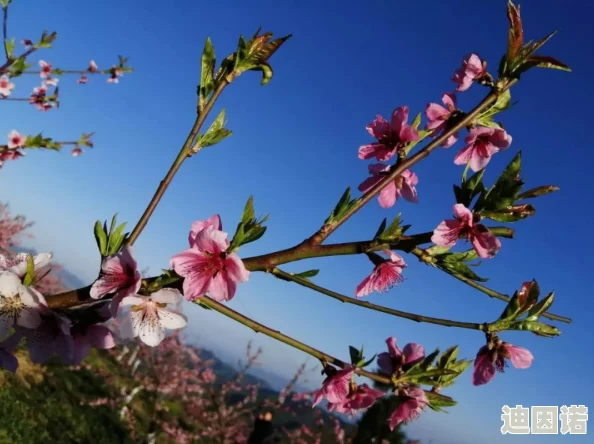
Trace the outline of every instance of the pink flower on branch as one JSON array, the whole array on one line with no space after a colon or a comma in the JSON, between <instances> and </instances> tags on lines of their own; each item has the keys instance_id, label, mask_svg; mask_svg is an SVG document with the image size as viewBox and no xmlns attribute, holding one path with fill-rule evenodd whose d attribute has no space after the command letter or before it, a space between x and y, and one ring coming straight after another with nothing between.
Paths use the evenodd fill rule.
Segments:
<instances>
[{"instance_id":1,"label":"pink flower on branch","mask_svg":"<svg viewBox=\"0 0 594 444\"><path fill-rule=\"evenodd\" d=\"M4 75L0 76L0 95L3 97L11 96L10 95L15 86L10 80L8 76L4 74Z\"/></svg>"},{"instance_id":2,"label":"pink flower on branch","mask_svg":"<svg viewBox=\"0 0 594 444\"><path fill-rule=\"evenodd\" d=\"M140 338L142 342L152 347L159 345L165 337L165 328L173 330L184 328L187 324L187 319L184 315L170 310L165 307L169 304L176 306L180 301L181 295L176 289L162 289L147 297L137 295L125 297L122 301L122 305L127 306L132 306L132 310L130 314L134 336Z\"/></svg>"},{"instance_id":3,"label":"pink flower on branch","mask_svg":"<svg viewBox=\"0 0 594 444\"><path fill-rule=\"evenodd\" d=\"M83 151L82 150L80 147L76 147L71 151L71 155L74 157L77 157L81 155Z\"/></svg>"},{"instance_id":4,"label":"pink flower on branch","mask_svg":"<svg viewBox=\"0 0 594 444\"><path fill-rule=\"evenodd\" d=\"M412 386L401 390L398 396L402 401L400 405L394 410L389 419L389 426L392 431L400 424L409 422L417 418L428 405L427 399L424 391L420 387Z\"/></svg>"},{"instance_id":5,"label":"pink flower on branch","mask_svg":"<svg viewBox=\"0 0 594 444\"><path fill-rule=\"evenodd\" d=\"M389 351L380 353L377 357L377 363L380 370L385 373L391 375L397 370L407 367L411 367L420 361L425 358L425 351L423 346L415 343L408 343L402 351L396 346L396 337L391 337L385 340Z\"/></svg>"},{"instance_id":6,"label":"pink flower on branch","mask_svg":"<svg viewBox=\"0 0 594 444\"><path fill-rule=\"evenodd\" d=\"M404 172L382 189L379 195L378 200L382 208L389 208L393 206L401 195L406 200L413 203L418 203L418 197L416 187L418 183L418 178L416 174L409 170L405 170ZM361 192L365 193L378 183L382 181L386 175L390 174L391 166L380 164L372 164L368 166L369 174L373 175L360 184L358 188Z\"/></svg>"},{"instance_id":7,"label":"pink flower on branch","mask_svg":"<svg viewBox=\"0 0 594 444\"><path fill-rule=\"evenodd\" d=\"M328 411L354 416L357 412L357 410L367 409L373 405L377 399L383 397L386 393L370 388L366 383L355 387L354 383L350 388L350 390L347 396L343 401L335 403L328 402Z\"/></svg>"},{"instance_id":8,"label":"pink flower on branch","mask_svg":"<svg viewBox=\"0 0 594 444\"><path fill-rule=\"evenodd\" d=\"M367 131L375 138L377 139L377 143L368 144L364 145L359 148L359 159L370 159L375 157L377 161L385 161L389 159L402 147L407 143L418 140L419 136L417 130L411 126L407 124L409 111L408 107L404 106L395 109L389 124L382 116L378 115L375 120L366 127Z\"/></svg>"},{"instance_id":9,"label":"pink flower on branch","mask_svg":"<svg viewBox=\"0 0 594 444\"><path fill-rule=\"evenodd\" d=\"M13 130L9 133L8 138L8 143L7 145L9 149L15 149L25 147L26 137L22 135L15 130Z\"/></svg>"},{"instance_id":10,"label":"pink flower on branch","mask_svg":"<svg viewBox=\"0 0 594 444\"><path fill-rule=\"evenodd\" d=\"M132 247L125 247L122 251L112 256L105 258L102 264L100 277L93 284L90 291L90 296L94 299L99 299L108 294L114 295L110 308L113 316L117 315L118 308L122 298L137 293L141 286L141 274L137 268L137 263L133 257L133 251Z\"/></svg>"},{"instance_id":11,"label":"pink flower on branch","mask_svg":"<svg viewBox=\"0 0 594 444\"><path fill-rule=\"evenodd\" d=\"M498 238L489 231L487 227L479 223L480 219L480 215L473 213L462 204L455 204L453 210L455 219L443 220L434 231L431 240L434 244L445 247L453 247L459 238L466 238L472 243L473 247L480 258L493 258L501 247L501 243Z\"/></svg>"},{"instance_id":12,"label":"pink flower on branch","mask_svg":"<svg viewBox=\"0 0 594 444\"><path fill-rule=\"evenodd\" d=\"M32 48L33 47L33 43L32 40L28 39L23 39L22 41L21 39L21 43L25 48L25 50L28 50Z\"/></svg>"},{"instance_id":13,"label":"pink flower on branch","mask_svg":"<svg viewBox=\"0 0 594 444\"><path fill-rule=\"evenodd\" d=\"M187 300L192 301L199 297L209 293L210 297L220 302L231 300L235 296L237 282L247 282L250 274L237 254L226 252L230 244L227 238L228 234L217 229L212 224L197 233L191 248L172 257L170 263L175 272L184 278L183 289L184 295ZM217 222L213 218L213 223Z\"/></svg>"},{"instance_id":14,"label":"pink flower on branch","mask_svg":"<svg viewBox=\"0 0 594 444\"><path fill-rule=\"evenodd\" d=\"M112 83L116 84L119 83L119 77L123 77L123 73L122 70L115 66L110 69L110 76L107 80L108 83Z\"/></svg>"},{"instance_id":15,"label":"pink flower on branch","mask_svg":"<svg viewBox=\"0 0 594 444\"><path fill-rule=\"evenodd\" d=\"M471 129L465 140L466 146L455 156L454 163L457 165L464 165L469 163L471 169L475 172L477 172L485 168L494 154L509 147L512 141L512 137L503 130L498 128L476 127Z\"/></svg>"},{"instance_id":16,"label":"pink flower on branch","mask_svg":"<svg viewBox=\"0 0 594 444\"><path fill-rule=\"evenodd\" d=\"M442 98L442 102L444 103L445 107L436 103L428 103L426 110L426 114L428 121L426 127L429 130L433 130L433 135L438 136L440 132L445 131L448 125L448 121L457 110L456 103L456 96L452 93L445 93ZM442 145L442 147L447 148L451 147L458 139L458 133L455 133L446 139L446 140Z\"/></svg>"},{"instance_id":17,"label":"pink flower on branch","mask_svg":"<svg viewBox=\"0 0 594 444\"><path fill-rule=\"evenodd\" d=\"M344 402L348 397L350 389L350 383L351 379L354 374L354 370L350 368L339 370L331 366L327 365L324 370L327 376L323 382L321 388L315 393L312 405L313 408L325 398L329 403L338 404Z\"/></svg>"},{"instance_id":18,"label":"pink flower on branch","mask_svg":"<svg viewBox=\"0 0 594 444\"><path fill-rule=\"evenodd\" d=\"M473 82L479 80L487 74L486 67L486 62L482 61L479 56L475 54L471 54L464 59L461 67L456 71L452 80L458 84L457 91L465 91L470 88Z\"/></svg>"},{"instance_id":19,"label":"pink flower on branch","mask_svg":"<svg viewBox=\"0 0 594 444\"><path fill-rule=\"evenodd\" d=\"M193 222L189 236L189 243L190 247L193 247L195 243L195 239L198 234L199 233L210 226L212 226L215 230L222 231L222 222L220 216L216 214L203 221L197 221Z\"/></svg>"},{"instance_id":20,"label":"pink flower on branch","mask_svg":"<svg viewBox=\"0 0 594 444\"><path fill-rule=\"evenodd\" d=\"M403 281L402 270L407 267L402 257L388 250L383 250L384 254L389 255L389 259L384 259L376 255L369 257L374 261L375 266L371 274L367 277L357 286L356 293L356 297L362 297L374 292L385 292L393 286Z\"/></svg>"},{"instance_id":21,"label":"pink flower on branch","mask_svg":"<svg viewBox=\"0 0 594 444\"><path fill-rule=\"evenodd\" d=\"M41 79L45 79L49 77L52 71L52 65L46 61L40 60L39 65L41 69L40 74Z\"/></svg>"},{"instance_id":22,"label":"pink flower on branch","mask_svg":"<svg viewBox=\"0 0 594 444\"><path fill-rule=\"evenodd\" d=\"M534 359L532 353L528 350L524 348L515 346L511 344L497 340L494 344L482 346L475 359L473 375L473 385L477 386L487 384L495 375L496 371L503 373L509 359L515 368L522 369L526 369L530 367Z\"/></svg>"},{"instance_id":23,"label":"pink flower on branch","mask_svg":"<svg viewBox=\"0 0 594 444\"><path fill-rule=\"evenodd\" d=\"M87 69L88 72L93 73L97 72L98 71L98 67L94 60L91 60Z\"/></svg>"}]
</instances>

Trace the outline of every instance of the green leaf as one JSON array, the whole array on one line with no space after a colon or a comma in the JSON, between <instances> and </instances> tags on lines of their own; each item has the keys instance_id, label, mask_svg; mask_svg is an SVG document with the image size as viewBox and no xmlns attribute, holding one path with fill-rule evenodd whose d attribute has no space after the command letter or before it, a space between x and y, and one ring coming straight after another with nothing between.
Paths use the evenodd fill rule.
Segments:
<instances>
[{"instance_id":1,"label":"green leaf","mask_svg":"<svg viewBox=\"0 0 594 444\"><path fill-rule=\"evenodd\" d=\"M528 311L527 316L527 320L530 321L536 320L544 313L550 308L554 301L554 291L547 295L547 296L537 303Z\"/></svg>"},{"instance_id":2,"label":"green leaf","mask_svg":"<svg viewBox=\"0 0 594 444\"><path fill-rule=\"evenodd\" d=\"M35 270L34 259L32 255L28 253L27 258L27 262L26 271L22 281L23 285L28 287L29 286L34 282L35 278Z\"/></svg>"},{"instance_id":3,"label":"green leaf","mask_svg":"<svg viewBox=\"0 0 594 444\"><path fill-rule=\"evenodd\" d=\"M508 0L507 14L510 25L508 39L508 47L506 56L509 63L513 63L518 56L523 45L524 40L522 23L520 15L520 7L515 5L511 0Z\"/></svg>"},{"instance_id":4,"label":"green leaf","mask_svg":"<svg viewBox=\"0 0 594 444\"><path fill-rule=\"evenodd\" d=\"M485 127L498 129L502 129L501 125L495 121L491 120L491 117L479 117L475 122L477 125Z\"/></svg>"},{"instance_id":5,"label":"green leaf","mask_svg":"<svg viewBox=\"0 0 594 444\"><path fill-rule=\"evenodd\" d=\"M387 218L384 218L377 231L373 238L374 240L379 238L384 231L386 227L387 223Z\"/></svg>"},{"instance_id":6,"label":"green leaf","mask_svg":"<svg viewBox=\"0 0 594 444\"><path fill-rule=\"evenodd\" d=\"M438 367L441 368L447 368L450 363L454 362L458 355L459 350L459 346L453 346L446 350L440 357L437 362Z\"/></svg>"},{"instance_id":7,"label":"green leaf","mask_svg":"<svg viewBox=\"0 0 594 444\"><path fill-rule=\"evenodd\" d=\"M521 164L521 151L519 151L505 169L497 180L494 186L487 192L482 193L474 208L482 214L482 210L487 210L492 211L502 209L506 207L512 206L517 199L519 193L524 183L520 178Z\"/></svg>"},{"instance_id":8,"label":"green leaf","mask_svg":"<svg viewBox=\"0 0 594 444\"><path fill-rule=\"evenodd\" d=\"M268 84L272 78L273 76L273 70L271 66L267 63L262 63L262 64L253 68L250 69L253 71L260 71L262 72L262 76L261 85L263 86Z\"/></svg>"},{"instance_id":9,"label":"green leaf","mask_svg":"<svg viewBox=\"0 0 594 444\"><path fill-rule=\"evenodd\" d=\"M250 195L244 207L244 209L241 221L245 224L246 224L250 221L255 219L255 214L253 202L253 195Z\"/></svg>"},{"instance_id":10,"label":"green leaf","mask_svg":"<svg viewBox=\"0 0 594 444\"><path fill-rule=\"evenodd\" d=\"M478 255L475 249L469 250L462 252L443 254L443 260L447 262L468 262L473 260L478 259Z\"/></svg>"},{"instance_id":11,"label":"green leaf","mask_svg":"<svg viewBox=\"0 0 594 444\"><path fill-rule=\"evenodd\" d=\"M537 335L547 337L551 337L560 335L562 333L556 327L537 321L522 320L511 324L508 330L517 330L528 331L532 332Z\"/></svg>"},{"instance_id":12,"label":"green leaf","mask_svg":"<svg viewBox=\"0 0 594 444\"><path fill-rule=\"evenodd\" d=\"M448 247L436 245L435 245L425 250L428 253L432 256L439 256L444 254L448 252L452 247Z\"/></svg>"},{"instance_id":13,"label":"green leaf","mask_svg":"<svg viewBox=\"0 0 594 444\"><path fill-rule=\"evenodd\" d=\"M12 1L13 0L1 0L1 2L2 8L6 8Z\"/></svg>"},{"instance_id":14,"label":"green leaf","mask_svg":"<svg viewBox=\"0 0 594 444\"><path fill-rule=\"evenodd\" d=\"M435 411L444 412L443 407L451 407L456 405L458 403L451 398L432 391L426 391L425 394L428 401L428 406Z\"/></svg>"},{"instance_id":15,"label":"green leaf","mask_svg":"<svg viewBox=\"0 0 594 444\"><path fill-rule=\"evenodd\" d=\"M514 318L517 313L519 312L520 308L518 293L516 292L510 300L502 313L499 318L499 320L503 320L507 319Z\"/></svg>"},{"instance_id":16,"label":"green leaf","mask_svg":"<svg viewBox=\"0 0 594 444\"><path fill-rule=\"evenodd\" d=\"M10 67L10 71L11 77L17 77L21 75L27 69L32 66L28 63L27 63L24 57L19 57L15 62L14 61Z\"/></svg>"},{"instance_id":17,"label":"green leaf","mask_svg":"<svg viewBox=\"0 0 594 444\"><path fill-rule=\"evenodd\" d=\"M239 36L239 40L236 54L235 61L234 69L237 70L246 59L247 58L248 50L247 43L243 35Z\"/></svg>"},{"instance_id":18,"label":"green leaf","mask_svg":"<svg viewBox=\"0 0 594 444\"><path fill-rule=\"evenodd\" d=\"M201 104L206 103L208 96L214 89L214 71L216 60L215 52L210 38L207 38L206 40L201 59L201 68L200 93L200 100Z\"/></svg>"},{"instance_id":19,"label":"green leaf","mask_svg":"<svg viewBox=\"0 0 594 444\"><path fill-rule=\"evenodd\" d=\"M331 215L326 219L325 223L331 223L336 220L341 218L350 208L354 201L351 200L351 194L350 196L351 189L349 186L345 191L341 197L339 201L331 213Z\"/></svg>"},{"instance_id":20,"label":"green leaf","mask_svg":"<svg viewBox=\"0 0 594 444\"><path fill-rule=\"evenodd\" d=\"M382 233L378 239L381 241L389 242L393 242L398 240L406 230L409 226L400 226L401 220L401 214L399 213L386 230Z\"/></svg>"},{"instance_id":21,"label":"green leaf","mask_svg":"<svg viewBox=\"0 0 594 444\"><path fill-rule=\"evenodd\" d=\"M407 143L404 148L403 151L405 155L408 155L411 150L420 143L428 136L432 134L433 130L418 130L418 139L414 141L410 142Z\"/></svg>"},{"instance_id":22,"label":"green leaf","mask_svg":"<svg viewBox=\"0 0 594 444\"><path fill-rule=\"evenodd\" d=\"M8 57L10 59L12 58L15 44L15 39L13 38L11 39L5 39L5 46Z\"/></svg>"},{"instance_id":23,"label":"green leaf","mask_svg":"<svg viewBox=\"0 0 594 444\"><path fill-rule=\"evenodd\" d=\"M115 229L113 233L110 232L108 243L108 256L114 255L121 249L124 238L123 231L127 223L123 223Z\"/></svg>"},{"instance_id":24,"label":"green leaf","mask_svg":"<svg viewBox=\"0 0 594 444\"><path fill-rule=\"evenodd\" d=\"M510 223L519 221L524 219L535 214L535 209L532 205L528 204L518 205L511 206L495 211L490 211L484 210L480 211L481 216L485 218L493 220L499 222L503 222Z\"/></svg>"},{"instance_id":25,"label":"green leaf","mask_svg":"<svg viewBox=\"0 0 594 444\"><path fill-rule=\"evenodd\" d=\"M358 349L352 346L349 346L349 351L351 362L354 365L360 361L362 357Z\"/></svg>"},{"instance_id":26,"label":"green leaf","mask_svg":"<svg viewBox=\"0 0 594 444\"><path fill-rule=\"evenodd\" d=\"M305 279L317 276L320 270L318 269L311 269L313 270L308 270L303 272L294 274L294 276Z\"/></svg>"},{"instance_id":27,"label":"green leaf","mask_svg":"<svg viewBox=\"0 0 594 444\"><path fill-rule=\"evenodd\" d=\"M224 139L232 134L232 131L222 127L226 124L225 117L225 109L222 109L218 116L213 122L205 134L201 136L199 136L198 141L194 150L195 151L200 148L212 146L220 142Z\"/></svg>"},{"instance_id":28,"label":"green leaf","mask_svg":"<svg viewBox=\"0 0 594 444\"><path fill-rule=\"evenodd\" d=\"M488 279L480 277L476 274L466 265L461 262L456 262L440 261L438 263L438 267L451 274L457 274L474 281L481 282L487 282Z\"/></svg>"},{"instance_id":29,"label":"green leaf","mask_svg":"<svg viewBox=\"0 0 594 444\"><path fill-rule=\"evenodd\" d=\"M360 361L358 362L356 366L359 368L364 368L371 364L375 359L377 355L378 354L374 354L373 357L366 361L365 362L364 358Z\"/></svg>"},{"instance_id":30,"label":"green leaf","mask_svg":"<svg viewBox=\"0 0 594 444\"><path fill-rule=\"evenodd\" d=\"M522 66L519 70L519 72L523 72L534 67L542 68L555 69L570 72L572 71L570 67L554 58L549 56L530 56Z\"/></svg>"},{"instance_id":31,"label":"green leaf","mask_svg":"<svg viewBox=\"0 0 594 444\"><path fill-rule=\"evenodd\" d=\"M422 113L419 113L415 118L413 121L411 126L417 130L421 123Z\"/></svg>"},{"instance_id":32,"label":"green leaf","mask_svg":"<svg viewBox=\"0 0 594 444\"><path fill-rule=\"evenodd\" d=\"M94 228L94 232L97 244L101 255L104 257L106 256L107 236L99 219L95 224Z\"/></svg>"},{"instance_id":33,"label":"green leaf","mask_svg":"<svg viewBox=\"0 0 594 444\"><path fill-rule=\"evenodd\" d=\"M489 121L491 117L510 108L511 106L511 95L510 88L500 93L495 103L489 108L484 112L479 115L478 120ZM487 124L483 126L488 126Z\"/></svg>"},{"instance_id":34,"label":"green leaf","mask_svg":"<svg viewBox=\"0 0 594 444\"><path fill-rule=\"evenodd\" d=\"M457 203L460 203L467 207L469 207L474 198L481 193L485 191L485 188L482 181L484 174L485 170L484 169L474 174L467 180L463 180L461 186L454 186L454 191Z\"/></svg>"},{"instance_id":35,"label":"green leaf","mask_svg":"<svg viewBox=\"0 0 594 444\"><path fill-rule=\"evenodd\" d=\"M559 191L558 187L551 185L545 185L547 186L542 186L531 189L524 192L518 195L518 200L534 198L554 192Z\"/></svg>"},{"instance_id":36,"label":"green leaf","mask_svg":"<svg viewBox=\"0 0 594 444\"><path fill-rule=\"evenodd\" d=\"M112 236L111 235L114 231L115 228L117 224L117 212L112 218L111 224L110 227L108 234L108 236Z\"/></svg>"}]
</instances>

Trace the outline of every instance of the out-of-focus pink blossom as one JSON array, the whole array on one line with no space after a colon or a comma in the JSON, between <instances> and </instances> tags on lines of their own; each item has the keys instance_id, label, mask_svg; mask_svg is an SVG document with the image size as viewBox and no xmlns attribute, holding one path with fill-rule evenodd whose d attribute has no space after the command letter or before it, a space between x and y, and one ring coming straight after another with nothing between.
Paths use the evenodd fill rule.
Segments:
<instances>
[{"instance_id":1,"label":"out-of-focus pink blossom","mask_svg":"<svg viewBox=\"0 0 594 444\"><path fill-rule=\"evenodd\" d=\"M92 346L99 349L109 349L115 347L115 342L112 334L110 330L107 326L98 324L91 324L93 325L81 326L76 326L72 327L71 332L74 343L74 350L72 364L76 365L80 364L85 357L89 354Z\"/></svg>"},{"instance_id":2,"label":"out-of-focus pink blossom","mask_svg":"<svg viewBox=\"0 0 594 444\"><path fill-rule=\"evenodd\" d=\"M368 159L375 158L379 161L385 161L389 159L402 147L407 143L418 140L419 136L417 130L408 124L408 118L409 110L407 106L401 106L392 113L391 121L389 124L382 116L378 115L375 120L366 127L370 135L377 139L377 142L364 145L359 148L359 159Z\"/></svg>"},{"instance_id":3,"label":"out-of-focus pink blossom","mask_svg":"<svg viewBox=\"0 0 594 444\"><path fill-rule=\"evenodd\" d=\"M98 67L94 60L91 60L87 69L88 72L94 73L98 71Z\"/></svg>"},{"instance_id":4,"label":"out-of-focus pink blossom","mask_svg":"<svg viewBox=\"0 0 594 444\"><path fill-rule=\"evenodd\" d=\"M110 76L107 80L108 83L113 83L115 84L119 83L119 77L123 77L123 73L122 70L116 67L112 67L110 70Z\"/></svg>"},{"instance_id":5,"label":"out-of-focus pink blossom","mask_svg":"<svg viewBox=\"0 0 594 444\"><path fill-rule=\"evenodd\" d=\"M10 80L10 76L9 78L8 75L4 74L4 75L0 76L0 95L4 97L8 97L11 93L15 86Z\"/></svg>"},{"instance_id":6,"label":"out-of-focus pink blossom","mask_svg":"<svg viewBox=\"0 0 594 444\"><path fill-rule=\"evenodd\" d=\"M389 208L393 206L401 195L406 200L413 203L418 203L418 197L416 187L418 183L418 178L415 173L409 170L405 170L402 174L383 188L379 195L378 199L379 203L382 208ZM392 166L381 164L372 164L368 166L369 172L372 176L360 184L358 188L361 192L365 193L378 183L382 181L390 172Z\"/></svg>"},{"instance_id":7,"label":"out-of-focus pink blossom","mask_svg":"<svg viewBox=\"0 0 594 444\"><path fill-rule=\"evenodd\" d=\"M70 333L72 325L71 321L67 318L49 310L43 317L41 323L36 329L18 329L26 338L30 357L33 362L40 364L47 362L52 356L56 355L65 363L71 363L74 357L74 340Z\"/></svg>"},{"instance_id":8,"label":"out-of-focus pink blossom","mask_svg":"<svg viewBox=\"0 0 594 444\"><path fill-rule=\"evenodd\" d=\"M482 127L476 127L471 129L465 140L466 146L455 156L454 163L457 165L464 165L469 164L471 168L475 173L485 168L494 154L509 147L512 141L512 137L506 133L503 129Z\"/></svg>"},{"instance_id":9,"label":"out-of-focus pink blossom","mask_svg":"<svg viewBox=\"0 0 594 444\"><path fill-rule=\"evenodd\" d=\"M41 78L46 79L51 74L52 70L52 65L46 61L40 60L39 63L40 69L41 67L40 76Z\"/></svg>"},{"instance_id":10,"label":"out-of-focus pink blossom","mask_svg":"<svg viewBox=\"0 0 594 444\"><path fill-rule=\"evenodd\" d=\"M389 258L383 260L376 265L370 275L365 278L357 287L356 292L356 297L362 297L374 292L385 292L393 286L403 281L402 270L407 267L402 257L395 253L389 250L382 250Z\"/></svg>"},{"instance_id":11,"label":"out-of-focus pink blossom","mask_svg":"<svg viewBox=\"0 0 594 444\"><path fill-rule=\"evenodd\" d=\"M442 221L434 231L431 241L435 244L440 246L449 247L454 246L459 238L468 238L480 258L491 258L498 252L501 247L501 243L498 238L491 233L483 224L478 223L480 220L480 216L473 213L462 204L455 204L453 210L455 219L450 219Z\"/></svg>"},{"instance_id":12,"label":"out-of-focus pink blossom","mask_svg":"<svg viewBox=\"0 0 594 444\"><path fill-rule=\"evenodd\" d=\"M8 143L7 145L9 149L15 149L25 147L26 137L22 135L18 132L19 131L13 130L9 133L8 138Z\"/></svg>"},{"instance_id":13,"label":"out-of-focus pink blossom","mask_svg":"<svg viewBox=\"0 0 594 444\"><path fill-rule=\"evenodd\" d=\"M77 146L71 151L71 155L74 157L76 157L80 156L83 152L81 148Z\"/></svg>"}]
</instances>

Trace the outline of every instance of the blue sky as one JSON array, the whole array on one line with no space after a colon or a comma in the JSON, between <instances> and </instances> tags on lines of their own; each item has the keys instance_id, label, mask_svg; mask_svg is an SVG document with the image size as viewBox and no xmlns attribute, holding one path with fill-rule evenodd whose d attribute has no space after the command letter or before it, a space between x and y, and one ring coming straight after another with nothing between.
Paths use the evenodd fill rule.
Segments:
<instances>
[{"instance_id":1,"label":"blue sky","mask_svg":"<svg viewBox=\"0 0 594 444\"><path fill-rule=\"evenodd\" d=\"M186 162L135 247L138 261L155 272L167 266L170 257L185 248L191 222L219 212L225 229L233 233L247 197L254 194L257 213L272 214L265 237L239 251L244 258L297 244L317 229L348 185L355 187L367 176L367 163L357 158L357 147L370 140L364 128L378 113L387 117L396 106L409 105L412 116L455 87L449 78L467 52L478 52L494 71L506 44L505 1L328 2L174 2L166 7L157 1L41 2L17 0L11 11L10 36L35 39L45 27L60 32L54 49L38 55L62 68L85 67L91 57L103 68L115 63L117 54L127 55L136 71L114 86L94 78L82 87L70 76L61 80L62 108L43 115L25 103L2 103L1 135L15 129L27 134L39 131L58 140L76 139L82 132L95 131L96 148L77 158L50 152L32 152L24 159L5 165L0 174L1 199L36 222L35 239L26 243L55 253L56 259L89 284L99 266L92 231L93 223L116 212L133 226L180 148L194 120L200 56L205 37L211 36L219 59L235 49L239 32L250 35L260 24L279 35L293 33L293 38L271 60L276 74L268 87L259 86L259 74L247 73L225 92L215 111L225 107L232 137ZM472 388L470 371L448 393L460 402L448 415L429 412L408 428L410 435L437 443L516 442L587 442L584 436L500 436L502 405L594 405L591 377L594 359L584 348L593 332L590 270L592 266L591 208L583 203L594 190L590 169L593 162L589 110L594 87L591 78L594 33L588 21L594 6L586 1L525 1L522 8L527 38L539 38L555 28L561 31L543 50L573 67L573 74L545 70L529 72L511 94L518 105L500 117L514 140L509 150L495 156L485 173L489 184L519 149L523 149L526 186L556 184L562 191L536 200L537 216L515 225L517 238L504 241L500 255L482 265L479 272L490 279L488 286L510 294L523 282L536 277L544 293L555 290L557 298L553 311L575 319L557 339L543 339L527 333L504 333L502 339L529 348L536 358L531 370L509 370L484 387ZM347 358L349 345L364 345L369 352L384 351L384 338L395 335L399 343L419 342L429 350L460 344L462 357L472 358L485 339L477 332L423 325L344 305L297 286L254 273L229 305L250 317L334 355ZM412 233L431 230L452 211L452 184L458 183L462 170L451 162L461 144L447 150L440 149L418 167L420 204L400 203L384 211L375 200L330 238L330 243L372 237L381 220L401 212ZM388 293L367 297L372 302L427 315L476 322L495 320L504 306L437 270L428 268L407 256L406 281ZM237 358L249 339L264 347L264 365L289 376L307 356L212 313L190 305L188 338ZM346 257L289 264L285 270L322 269L315 282L349 295L372 268L364 257ZM468 110L486 93L478 85L459 96L459 106ZM27 96L37 78L18 79L14 96Z\"/></svg>"}]
</instances>

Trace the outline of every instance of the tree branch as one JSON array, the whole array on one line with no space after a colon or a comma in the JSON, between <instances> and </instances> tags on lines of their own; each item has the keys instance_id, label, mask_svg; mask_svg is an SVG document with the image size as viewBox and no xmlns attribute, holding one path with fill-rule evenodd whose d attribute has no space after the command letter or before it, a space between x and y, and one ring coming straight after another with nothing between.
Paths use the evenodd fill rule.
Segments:
<instances>
[{"instance_id":1,"label":"tree branch","mask_svg":"<svg viewBox=\"0 0 594 444\"><path fill-rule=\"evenodd\" d=\"M489 323L478 323L460 322L414 314L374 304L356 299L327 289L317 285L310 281L299 277L274 267L272 274L281 279L294 282L347 304L351 304L398 317L408 319L417 322L421 322L450 327L455 327L481 331L485 332L489 331Z\"/></svg>"}]
</instances>

